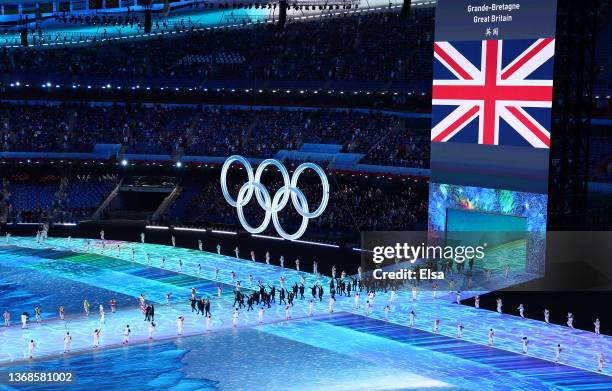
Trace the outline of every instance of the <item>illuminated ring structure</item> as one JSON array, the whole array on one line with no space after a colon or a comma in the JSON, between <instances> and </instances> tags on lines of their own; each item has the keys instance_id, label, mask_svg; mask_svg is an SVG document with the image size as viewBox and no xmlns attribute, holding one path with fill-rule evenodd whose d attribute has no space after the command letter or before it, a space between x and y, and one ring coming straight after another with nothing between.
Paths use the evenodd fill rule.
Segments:
<instances>
[{"instance_id":1,"label":"illuminated ring structure","mask_svg":"<svg viewBox=\"0 0 612 391\"><path fill-rule=\"evenodd\" d=\"M261 162L254 173L250 164L243 156L233 155L226 160L221 170L221 187L224 198L229 204L237 209L238 217L244 229L253 234L261 233L267 228L271 219L278 235L288 240L295 240L301 237L306 231L309 219L318 217L324 212L329 200L329 182L322 168L314 163L303 163L297 167L291 179L287 170L280 161L273 159L267 159ZM307 169L312 169L318 174L321 180L323 191L323 196L319 207L311 213L304 193L297 186L300 175ZM282 227L279 220L278 214L287 204L290 198L293 205L302 218L301 227L293 234L287 233ZM243 165L247 173L248 181L241 186L236 199L231 198L227 185L227 173L233 162ZM282 175L284 184L272 197L264 185L260 182L262 173L269 166L275 166ZM263 221L258 227L251 226L246 220L243 209L252 199L253 194L265 214Z\"/></svg>"}]
</instances>

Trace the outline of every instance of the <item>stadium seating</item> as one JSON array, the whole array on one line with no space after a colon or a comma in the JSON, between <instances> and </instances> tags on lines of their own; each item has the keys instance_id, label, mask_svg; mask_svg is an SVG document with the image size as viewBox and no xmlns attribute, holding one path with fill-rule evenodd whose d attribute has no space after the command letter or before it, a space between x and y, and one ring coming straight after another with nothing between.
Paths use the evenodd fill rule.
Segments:
<instances>
[{"instance_id":1,"label":"stadium seating","mask_svg":"<svg viewBox=\"0 0 612 391\"><path fill-rule=\"evenodd\" d=\"M8 188L8 196L5 197L5 204L7 205L8 213L18 222L37 222L49 214L55 202L60 185L59 178L52 175L37 178L33 178L28 176L16 177L11 178Z\"/></svg>"},{"instance_id":2,"label":"stadium seating","mask_svg":"<svg viewBox=\"0 0 612 391\"><path fill-rule=\"evenodd\" d=\"M315 21L289 23L283 32L267 25L243 28L197 31L148 39L98 42L94 45L61 45L51 48L3 49L0 64L0 74L18 76L23 80L45 68L45 76L66 76L82 78L121 77L125 80L163 78L166 84L168 80L184 78L212 79L275 80L297 81L355 80L384 82L407 80L431 80L431 59L433 28L433 9L421 10L409 19L401 19L399 14L384 12L363 15L319 19Z\"/></svg>"},{"instance_id":3,"label":"stadium seating","mask_svg":"<svg viewBox=\"0 0 612 391\"><path fill-rule=\"evenodd\" d=\"M126 153L207 156L227 156L236 153L251 157L271 157L281 149L295 150L305 143L338 144L342 152L365 154L365 163L414 167L428 167L429 140L425 129L407 131L395 115L373 111L357 111L316 109L278 108L274 109L232 108L186 105L136 105L124 104L102 105L64 103L60 104L6 104L0 110L0 118L3 134L2 151L39 151L76 152L91 151L96 143L123 144Z\"/></svg>"},{"instance_id":4,"label":"stadium seating","mask_svg":"<svg viewBox=\"0 0 612 391\"><path fill-rule=\"evenodd\" d=\"M59 203L60 205L56 219L66 222L74 222L88 218L115 187L117 183L117 177L114 175L97 175L93 176L88 174L78 176L68 183L67 188L60 197Z\"/></svg>"},{"instance_id":5,"label":"stadium seating","mask_svg":"<svg viewBox=\"0 0 612 391\"><path fill-rule=\"evenodd\" d=\"M426 229L426 203L428 187L425 179L369 177L364 175L328 173L332 189L328 209L322 217L312 220L305 237L338 241L359 241L360 231L379 230L393 230ZM239 228L236 210L227 203L220 192L220 182L207 177L200 180L184 184L185 188L164 218L166 223ZM321 187L316 180L301 179L300 188L305 194L310 205L316 207L320 201ZM281 213L281 222L287 231L296 230L301 220L293 208L289 205ZM254 224L263 219L263 212L253 200L245 209L246 218ZM283 184L277 179L270 179L264 175L264 183L272 194ZM230 192L235 196L241 184L240 175L235 174L230 181ZM275 235L274 229L270 227L265 233Z\"/></svg>"},{"instance_id":6,"label":"stadium seating","mask_svg":"<svg viewBox=\"0 0 612 391\"><path fill-rule=\"evenodd\" d=\"M601 137L591 139L590 152L590 157L591 179L598 182L605 182L612 183L612 139Z\"/></svg>"}]
</instances>

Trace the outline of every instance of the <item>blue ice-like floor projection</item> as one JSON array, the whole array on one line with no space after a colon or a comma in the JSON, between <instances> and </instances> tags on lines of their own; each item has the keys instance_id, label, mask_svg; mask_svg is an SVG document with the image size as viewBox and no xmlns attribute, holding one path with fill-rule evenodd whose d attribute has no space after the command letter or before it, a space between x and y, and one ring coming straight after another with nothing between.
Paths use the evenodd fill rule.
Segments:
<instances>
[{"instance_id":1,"label":"blue ice-like floor projection","mask_svg":"<svg viewBox=\"0 0 612 391\"><path fill-rule=\"evenodd\" d=\"M232 269L239 273L245 287L244 276L250 274L263 281L277 284L279 273L286 275L288 283L304 275L308 286L314 277L309 274L220 255L164 246L123 243L127 250L114 254L108 248L103 255L96 242L89 253L84 251L86 241L74 239L70 249L64 239L51 239L42 247L30 238L13 238L10 246L0 246L0 288L7 294L0 296L0 306L14 310L39 304L52 310L65 299L68 312L79 311L84 291L94 306L98 296L102 302L113 296L127 305L107 320L106 349L91 351L89 333L96 321L76 314L71 327L75 334L75 353L62 357L58 353L63 326L53 319L24 333L19 327L0 328L0 357L0 370L76 370L77 384L70 389L90 389L97 387L109 389L232 390L317 390L462 389L469 390L612 389L612 377L593 372L593 358L599 348L608 356L609 338L534 321L451 304L444 300L432 300L424 293L416 303L409 300L409 293L399 293L388 322L382 320L382 306L386 296L380 295L370 317L361 316L362 310L353 310L352 301L339 297L336 314L326 315L326 303L317 303L314 318L305 318L305 302L297 301L292 322L278 322L283 316L281 306L273 307L269 315L272 322L258 325L253 314L244 313L239 329L231 329L231 289L228 273ZM219 280L224 287L224 298L215 304L213 332L204 332L201 319L188 313L189 336L176 339L174 318L188 307L185 301L194 285L199 292L212 297L219 282L213 281L213 265L222 267ZM165 291L172 291L174 304L160 307L159 335L166 340L146 342L146 331L134 302L137 294L144 293L148 299L159 304ZM135 313L139 320L134 333L136 346L120 347L118 331ZM31 335L40 340L38 359L30 362L23 361L23 339ZM551 349L544 341L556 339L565 336L561 341L568 347L561 365L550 361ZM533 354L517 354L515 336L526 332L534 338ZM481 335L488 325L494 325L499 335L494 349L483 345ZM453 337L453 322L459 315L467 326L462 340ZM406 315L411 307L418 311L417 328L406 328ZM156 258L148 265L146 253L167 256L166 269L162 270ZM440 335L429 332L434 315L443 317ZM60 389L49 385L18 387L22 389ZM184 269L179 273L176 263L178 258L184 259ZM197 278L195 265L201 262L205 267ZM135 250L135 259L130 259L132 246ZM20 344L16 349L9 348L11 344Z\"/></svg>"},{"instance_id":2,"label":"blue ice-like floor projection","mask_svg":"<svg viewBox=\"0 0 612 391\"><path fill-rule=\"evenodd\" d=\"M0 369L41 371L54 370L70 370L76 372L74 390L85 390L97 387L104 389L233 390L297 390L426 389L434 387L441 390L456 389L447 383L416 374L417 370L408 371L377 364L329 349L311 345L273 335L257 329L233 330L176 340L171 342L149 344L103 351ZM52 385L19 387L14 389L27 389L47 390L56 389ZM342 341L333 339L335 346Z\"/></svg>"},{"instance_id":3,"label":"blue ice-like floor projection","mask_svg":"<svg viewBox=\"0 0 612 391\"><path fill-rule=\"evenodd\" d=\"M82 303L85 298L92 303L107 303L114 297L119 307L135 303L135 298L131 296L75 281L68 283L63 279L50 277L48 273L20 267L12 267L4 265L0 269L0 308L4 309L8 308L17 309L21 312L28 312L33 315L35 306L40 306L43 318L58 316L57 311L60 305L64 306L67 314L81 313L82 309ZM1 250L0 256L4 256Z\"/></svg>"},{"instance_id":4,"label":"blue ice-like floor projection","mask_svg":"<svg viewBox=\"0 0 612 391\"><path fill-rule=\"evenodd\" d=\"M568 389L609 390L612 386L610 377L512 353L497 350L352 314L340 313L333 316L282 323L255 328L232 330L163 342L120 348L1 368L0 371L17 370L45 371L52 370L70 370L76 372L73 390L103 389L234 390L450 390L529 390ZM41 390L58 389L53 385L6 387L0 389Z\"/></svg>"},{"instance_id":5,"label":"blue ice-like floor projection","mask_svg":"<svg viewBox=\"0 0 612 391\"><path fill-rule=\"evenodd\" d=\"M200 292L216 293L217 282L180 274L175 271L158 269L98 254L79 254L68 251L49 251L49 249L33 249L8 246L0 248L0 256L3 260L0 264L0 308L5 309L9 308L33 314L35 305L41 306L43 318L56 317L59 306L64 306L67 315L81 313L83 300L87 299L94 311L100 303L107 307L111 299L115 298L118 308L135 305L139 295L144 294L148 300L159 304L165 302L165 292L171 292L171 301L182 300L189 296L191 288L194 287ZM231 295L232 287L223 283L225 295Z\"/></svg>"}]
</instances>

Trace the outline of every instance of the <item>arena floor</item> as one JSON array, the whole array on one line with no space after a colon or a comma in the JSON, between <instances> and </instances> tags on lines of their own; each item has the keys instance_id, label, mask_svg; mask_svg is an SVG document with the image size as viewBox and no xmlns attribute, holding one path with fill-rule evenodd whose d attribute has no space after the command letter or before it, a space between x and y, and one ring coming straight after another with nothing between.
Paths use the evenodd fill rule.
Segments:
<instances>
[{"instance_id":1,"label":"arena floor","mask_svg":"<svg viewBox=\"0 0 612 391\"><path fill-rule=\"evenodd\" d=\"M248 288L248 276L253 274L254 280L277 285L281 274L285 275L287 287L304 275L307 288L315 281L315 275L221 255L168 246L122 242L76 239L50 238L42 246L32 237L11 238L0 247L0 312L11 311L13 326L0 328L0 371L11 369L68 369L76 371L76 389L91 389L92 385L134 386L133 381L138 378L143 388L180 390L203 389L441 389L612 389L612 370L608 364L601 375L595 372L598 351L608 355L612 350L612 337L455 304L453 294L440 291L436 300L430 292L420 292L415 302L410 292L399 292L385 322L383 308L389 301L388 294L377 294L371 314L364 317L364 297L358 311L352 298L338 296L333 315L328 312L327 293L321 303L316 302L314 317L308 317L309 288L305 300L297 300L287 322L283 306L274 305L266 311L263 324L259 324L256 312L240 311L238 328L232 327L233 298L230 272L235 271L244 288ZM192 286L212 301L212 327L208 332L203 317L191 312L188 300ZM157 329L152 341L148 339L148 325L139 307L137 297L141 294L155 304ZM18 317L24 310L32 315L35 304L43 308L43 321L21 330ZM71 353L64 356L62 339L67 330L73 335ZM132 329L129 347L121 346L122 330L127 323ZM92 350L93 330L100 327L102 331L101 348ZM27 361L27 343L32 338L37 344L33 360ZM176 318L182 314L186 318L182 337L177 337ZM564 347L559 365L554 363L554 347L558 342ZM530 338L529 354L521 354L521 338L524 334ZM99 302L106 307L106 324L100 324L97 309ZM488 328L496 330L494 347L486 346ZM92 306L89 318L83 314L82 302L86 297ZM407 315L412 308L416 314L415 328L409 328ZM118 311L112 315L107 302L113 297L118 301ZM61 322L56 313L59 304L66 308L66 319ZM435 317L441 320L439 334L431 333ZM462 340L456 338L458 320L465 328ZM222 298L216 297L219 282L223 288ZM171 303L166 305L166 291L171 293ZM160 257L165 256L165 268L161 270ZM217 282L214 275L215 266L220 269ZM178 272L178 259L182 259L183 267ZM199 276L197 263L203 266Z\"/></svg>"}]
</instances>

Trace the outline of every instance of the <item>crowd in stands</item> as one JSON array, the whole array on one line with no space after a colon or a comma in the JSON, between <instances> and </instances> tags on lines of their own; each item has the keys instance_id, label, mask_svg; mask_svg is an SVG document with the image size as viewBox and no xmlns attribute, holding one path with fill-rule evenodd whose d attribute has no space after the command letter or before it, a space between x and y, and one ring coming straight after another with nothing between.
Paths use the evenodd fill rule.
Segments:
<instances>
[{"instance_id":1,"label":"crowd in stands","mask_svg":"<svg viewBox=\"0 0 612 391\"><path fill-rule=\"evenodd\" d=\"M77 106L53 105L4 105L0 106L0 123L2 134L2 151L32 151L36 152L45 151L89 152L97 140L94 134L103 134L103 129L100 123L90 123L86 113L81 113ZM95 127L95 132L88 131Z\"/></svg>"},{"instance_id":2,"label":"crowd in stands","mask_svg":"<svg viewBox=\"0 0 612 391\"><path fill-rule=\"evenodd\" d=\"M293 150L298 149L304 143L333 144L342 145L342 152L366 153L390 132L400 126L397 117L376 113L350 112L326 110L265 110L261 111L216 109L212 111L204 111L190 133L184 149L185 155L201 155L226 156L236 153L254 157L270 157L275 152L282 149ZM385 141L381 145L395 147Z\"/></svg>"},{"instance_id":3,"label":"crowd in stands","mask_svg":"<svg viewBox=\"0 0 612 391\"><path fill-rule=\"evenodd\" d=\"M95 105L83 103L39 104L24 104L2 103L0 107L0 123L1 151L52 152L91 152L96 143L121 144L126 153L207 156L226 157L233 154L262 158L272 157L280 150L298 150L304 143L337 144L342 152L363 154L359 163L424 168L429 167L429 130L405 124L407 120L395 115L373 111L353 111L322 109L302 109L280 108L270 109L246 108L227 108L220 106L116 104L110 105ZM591 180L610 182L610 138L596 136L591 142Z\"/></svg>"},{"instance_id":4,"label":"crowd in stands","mask_svg":"<svg viewBox=\"0 0 612 391\"><path fill-rule=\"evenodd\" d=\"M96 15L98 14L91 15L69 14L57 14L54 21L69 24L79 24L89 26L114 27L118 28L127 27L142 26L142 22L140 18L139 14L131 12L124 15Z\"/></svg>"},{"instance_id":5,"label":"crowd in stands","mask_svg":"<svg viewBox=\"0 0 612 391\"><path fill-rule=\"evenodd\" d=\"M380 178L327 172L331 187L329 204L322 216L310 221L306 237L325 240L340 241L358 241L360 231L425 229L427 216L427 180L410 178L398 179ZM165 217L166 222L211 226L229 226L239 229L239 224L236 209L228 204L221 194L219 180L207 180L185 184L185 188ZM321 200L322 188L316 176L308 177L305 173L300 179L299 189L305 193L311 212L317 207ZM290 201L280 215L281 223L287 232L295 232L302 221ZM254 198L244 209L247 220L254 226L262 222L264 213ZM262 181L272 196L282 185L282 179L273 179L265 174ZM243 182L239 174L234 174L229 181L230 192L234 198ZM265 233L276 235L271 223Z\"/></svg>"},{"instance_id":6,"label":"crowd in stands","mask_svg":"<svg viewBox=\"0 0 612 391\"><path fill-rule=\"evenodd\" d=\"M61 23L72 26L66 30L58 29L46 29L38 22L28 30L28 42L34 46L57 45L78 42L95 42L105 40L112 37L131 36L144 34L144 21L141 14L135 13L129 13L125 15L56 15L55 24ZM162 17L157 17L152 21L151 34L162 33L176 33L192 29L200 28L204 26L196 21L192 21L190 17L172 20ZM0 41L6 45L20 45L20 37L18 30L6 28L0 35ZM79 29L83 26L94 27L94 29Z\"/></svg>"},{"instance_id":7,"label":"crowd in stands","mask_svg":"<svg viewBox=\"0 0 612 391\"><path fill-rule=\"evenodd\" d=\"M422 168L423 167L429 167L430 145L430 133L429 129L407 129L404 125L390 131L386 138L382 139L371 148L362 163L392 166L406 166Z\"/></svg>"},{"instance_id":8,"label":"crowd in stands","mask_svg":"<svg viewBox=\"0 0 612 391\"><path fill-rule=\"evenodd\" d=\"M350 241L357 242L361 231L422 229L426 226L428 183L426 178L392 177L343 173L327 171L331 189L329 204L321 217L310 220L305 238L334 242ZM37 175L37 170L20 171L16 166L11 172L3 178L2 204L2 221L22 223L61 222L77 222L89 218L116 186L119 181L119 175L102 171L71 174L53 170L40 170L46 174ZM182 191L160 221L169 224L241 229L236 210L225 201L220 190L219 171L187 175L180 185ZM307 171L300 177L299 188L306 195L311 212L319 205L322 195L322 187L317 176ZM302 221L290 201L279 215L285 231L294 232ZM272 196L283 185L280 175L271 171L263 174L262 181ZM246 217L254 226L263 220L263 211L254 199L245 208ZM235 197L244 180L244 173L238 170L230 170L228 181L231 194ZM265 234L277 235L271 223Z\"/></svg>"},{"instance_id":9,"label":"crowd in stands","mask_svg":"<svg viewBox=\"0 0 612 391\"><path fill-rule=\"evenodd\" d=\"M236 153L251 157L272 157L279 149L296 150L305 143L339 144L342 151L365 154L364 161L376 164L427 167L429 142L426 131L409 129L397 116L373 111L284 109L228 108L221 107L178 105L140 105L124 104L102 105L63 103L34 105L8 104L0 106L0 129L2 137L2 151L34 151L91 152L95 143L122 144L128 153L209 156L228 156Z\"/></svg>"},{"instance_id":10,"label":"crowd in stands","mask_svg":"<svg viewBox=\"0 0 612 391\"><path fill-rule=\"evenodd\" d=\"M90 45L71 45L48 48L4 48L0 57L0 74L26 75L39 73L42 68L47 75L92 76L108 76L130 78L160 77L167 78L183 77L220 80L234 79L285 80L345 80L390 82L404 80L431 80L433 25L433 9L420 10L407 19L402 19L399 14L386 12L340 17L319 18L311 22L296 22L288 24L283 31L266 24L242 28L196 31L146 39L97 42Z\"/></svg>"}]
</instances>

